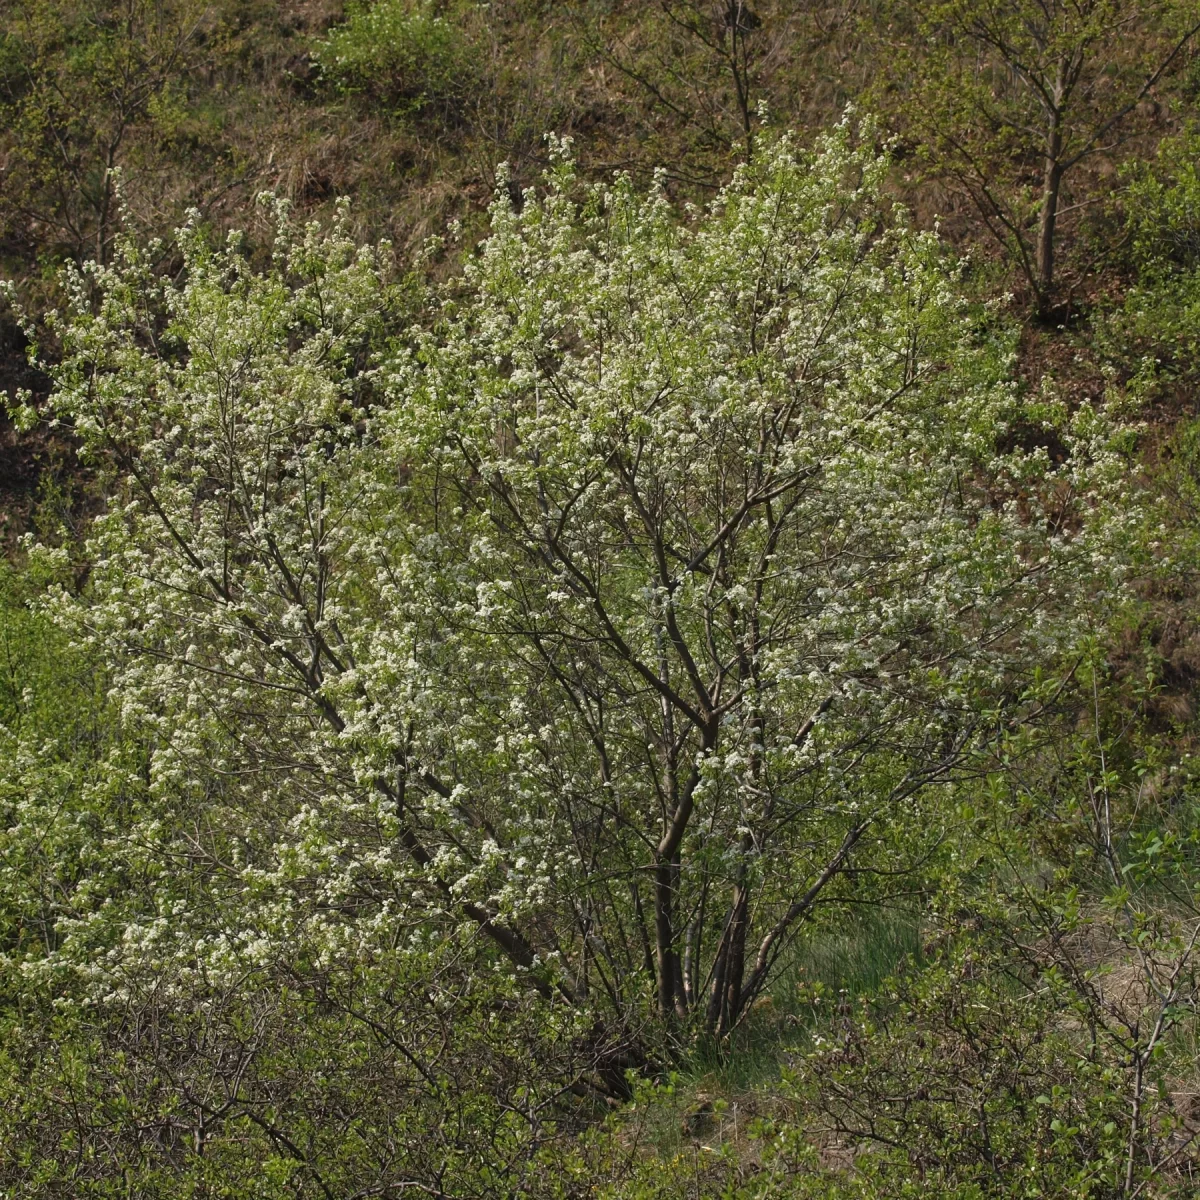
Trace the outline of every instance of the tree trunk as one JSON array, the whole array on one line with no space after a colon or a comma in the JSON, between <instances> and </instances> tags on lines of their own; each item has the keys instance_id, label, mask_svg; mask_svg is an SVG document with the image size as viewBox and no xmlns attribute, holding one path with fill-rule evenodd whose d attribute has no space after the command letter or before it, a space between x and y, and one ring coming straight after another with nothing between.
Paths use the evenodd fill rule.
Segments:
<instances>
[{"instance_id":1,"label":"tree trunk","mask_svg":"<svg viewBox=\"0 0 1200 1200\"><path fill-rule=\"evenodd\" d=\"M655 866L655 916L656 968L659 1015L666 1020L674 1016L686 1016L686 996L683 989L682 964L675 945L675 899L679 870L678 854L671 859L661 860Z\"/></svg>"},{"instance_id":2,"label":"tree trunk","mask_svg":"<svg viewBox=\"0 0 1200 1200\"><path fill-rule=\"evenodd\" d=\"M1037 263L1039 298L1039 306L1044 310L1047 306L1054 282L1054 242L1062 174L1060 165L1056 162L1051 166L1048 157L1043 186L1043 196L1039 227Z\"/></svg>"},{"instance_id":3,"label":"tree trunk","mask_svg":"<svg viewBox=\"0 0 1200 1200\"><path fill-rule=\"evenodd\" d=\"M749 850L749 839L744 839L742 846L742 861L736 877L728 916L722 937L717 948L705 1021L707 1031L714 1036L723 1037L730 1032L740 1015L743 1005L746 944L749 926L749 902L750 896L749 875L745 860Z\"/></svg>"},{"instance_id":4,"label":"tree trunk","mask_svg":"<svg viewBox=\"0 0 1200 1200\"><path fill-rule=\"evenodd\" d=\"M726 968L724 975L724 992L719 1022L715 1031L718 1037L725 1037L733 1028L741 1014L742 1008L746 945L749 923L749 888L744 878L738 885L735 894Z\"/></svg>"},{"instance_id":5,"label":"tree trunk","mask_svg":"<svg viewBox=\"0 0 1200 1200\"><path fill-rule=\"evenodd\" d=\"M1044 157L1042 201L1040 210L1037 249L1038 303L1039 311L1046 312L1053 286L1055 269L1054 244L1063 170L1061 159L1063 143L1061 98L1065 85L1066 63L1060 63L1057 74L1053 107L1049 110Z\"/></svg>"}]
</instances>

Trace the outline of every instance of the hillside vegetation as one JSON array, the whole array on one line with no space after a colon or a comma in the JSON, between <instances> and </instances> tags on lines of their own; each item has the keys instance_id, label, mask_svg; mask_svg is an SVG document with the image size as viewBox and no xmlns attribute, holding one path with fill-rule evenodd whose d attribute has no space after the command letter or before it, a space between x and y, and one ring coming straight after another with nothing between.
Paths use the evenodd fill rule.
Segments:
<instances>
[{"instance_id":1,"label":"hillside vegetation","mask_svg":"<svg viewBox=\"0 0 1200 1200\"><path fill-rule=\"evenodd\" d=\"M1194 0L842 0L260 2L253 0L11 0L0 14L0 382L7 394L0 453L0 1194L17 1198L780 1197L1184 1197L1200 1177L1200 412L1200 9Z\"/></svg>"}]
</instances>

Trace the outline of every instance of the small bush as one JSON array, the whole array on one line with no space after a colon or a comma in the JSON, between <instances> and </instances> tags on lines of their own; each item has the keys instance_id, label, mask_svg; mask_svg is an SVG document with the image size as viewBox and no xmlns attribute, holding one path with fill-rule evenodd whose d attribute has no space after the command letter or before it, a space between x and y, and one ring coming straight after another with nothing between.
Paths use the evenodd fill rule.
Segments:
<instances>
[{"instance_id":1,"label":"small bush","mask_svg":"<svg viewBox=\"0 0 1200 1200\"><path fill-rule=\"evenodd\" d=\"M470 89L475 76L469 45L460 28L425 5L415 5L409 0L383 0L369 7L359 6L351 9L349 19L318 46L315 55L326 80L343 92L361 94L397 112L413 113L432 109L448 115L458 108Z\"/></svg>"},{"instance_id":2,"label":"small bush","mask_svg":"<svg viewBox=\"0 0 1200 1200\"><path fill-rule=\"evenodd\" d=\"M1125 174L1127 189L1124 199L1130 268L1134 278L1123 305L1101 331L1100 340L1113 362L1126 373L1132 369L1131 391L1148 395L1171 381L1187 384L1196 382L1195 364L1200 345L1196 332L1200 325L1200 174L1195 157L1200 149L1200 131L1194 128L1164 140L1154 161L1134 163Z\"/></svg>"}]
</instances>

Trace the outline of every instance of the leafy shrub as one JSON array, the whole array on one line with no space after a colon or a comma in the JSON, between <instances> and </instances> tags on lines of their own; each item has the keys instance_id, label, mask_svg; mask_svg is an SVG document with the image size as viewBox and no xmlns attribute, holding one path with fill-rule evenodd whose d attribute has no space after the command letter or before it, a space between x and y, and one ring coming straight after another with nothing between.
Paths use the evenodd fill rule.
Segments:
<instances>
[{"instance_id":1,"label":"leafy shrub","mask_svg":"<svg viewBox=\"0 0 1200 1200\"><path fill-rule=\"evenodd\" d=\"M1127 171L1128 188L1126 202L1134 262L1142 277L1195 271L1200 265L1200 130L1194 127L1181 134L1163 140L1154 159L1148 162L1136 161Z\"/></svg>"},{"instance_id":2,"label":"leafy shrub","mask_svg":"<svg viewBox=\"0 0 1200 1200\"><path fill-rule=\"evenodd\" d=\"M814 1087L812 1099L826 1117L813 1122L844 1146L866 1150L871 1172L898 1185L914 1177L943 1186L975 1185L982 1195L1045 1194L1116 1194L1127 1129L1119 1071L1087 1053L1086 1038L1077 1045L1067 1032L1059 1000L1039 974L1021 973L1012 961L969 937L960 938L933 966L896 984L895 998L866 1003L819 1039L825 1043L803 1066Z\"/></svg>"},{"instance_id":3,"label":"leafy shrub","mask_svg":"<svg viewBox=\"0 0 1200 1200\"><path fill-rule=\"evenodd\" d=\"M1122 306L1100 330L1100 340L1119 369L1133 372L1133 389L1140 390L1166 380L1194 381L1200 345L1200 167L1200 131L1194 128L1163 140L1154 161L1133 163L1126 173L1127 190L1124 196L1129 255L1134 281Z\"/></svg>"},{"instance_id":4,"label":"leafy shrub","mask_svg":"<svg viewBox=\"0 0 1200 1200\"><path fill-rule=\"evenodd\" d=\"M317 47L316 57L327 80L346 92L362 94L398 112L416 112L430 108L449 116L472 87L475 72L470 49L459 25L433 11L432 6L407 0L381 0L369 7L355 6L346 22L332 31L328 38Z\"/></svg>"}]
</instances>

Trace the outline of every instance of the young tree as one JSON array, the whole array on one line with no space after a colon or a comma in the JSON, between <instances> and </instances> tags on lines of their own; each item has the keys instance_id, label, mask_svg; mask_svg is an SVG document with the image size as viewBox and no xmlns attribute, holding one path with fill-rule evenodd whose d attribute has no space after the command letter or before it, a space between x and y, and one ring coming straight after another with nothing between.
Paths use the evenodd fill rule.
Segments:
<instances>
[{"instance_id":1,"label":"young tree","mask_svg":"<svg viewBox=\"0 0 1200 1200\"><path fill-rule=\"evenodd\" d=\"M117 227L116 172L147 158L145 138L137 138L169 104L172 87L178 91L200 47L197 35L210 11L198 2L152 3L147 0L95 0L86 4L19 0L0 20L0 144L4 152L4 195L0 207L0 229L21 236L24 227L37 228L39 244L80 260L89 255L106 262Z\"/></svg>"},{"instance_id":2,"label":"young tree","mask_svg":"<svg viewBox=\"0 0 1200 1200\"><path fill-rule=\"evenodd\" d=\"M662 0L661 7L665 18L702 44L728 72L747 156L753 153L754 115L753 79L759 56L753 44L755 32L761 29L762 21L745 0L721 0L715 5L690 2L674 3L669 0Z\"/></svg>"},{"instance_id":3,"label":"young tree","mask_svg":"<svg viewBox=\"0 0 1200 1200\"><path fill-rule=\"evenodd\" d=\"M751 156L759 120L758 107L769 96L778 71L798 37L798 15L786 5L747 3L743 0L660 0L645 6L601 6L590 21L586 6L573 17L582 39L611 83L607 103L626 94L621 119L635 121L641 128L640 138L661 150L674 178L715 187L725 175L730 156Z\"/></svg>"},{"instance_id":4,"label":"young tree","mask_svg":"<svg viewBox=\"0 0 1200 1200\"><path fill-rule=\"evenodd\" d=\"M1056 281L1057 234L1067 178L1090 156L1114 150L1134 110L1181 61L1200 31L1195 5L1169 0L940 0L936 3L895 8L892 20L871 30L885 56L889 94L880 101L890 110L900 92L902 119L922 142L937 169L943 170L967 192L991 234L1013 256L1043 313L1050 306Z\"/></svg>"},{"instance_id":5,"label":"young tree","mask_svg":"<svg viewBox=\"0 0 1200 1200\"><path fill-rule=\"evenodd\" d=\"M213 251L194 228L182 231L183 285L157 278L134 246L73 282L56 405L112 477L112 503L92 529L89 593L60 612L107 660L126 721L152 740L144 812L127 844L154 881L149 893L116 896L69 930L55 961L85 960L95 987L115 996L135 977L225 978L281 950L315 963L426 951L433 938L490 944L496 967L543 1000L566 1038L593 1046L591 1084L612 1093L661 1029L733 1029L806 919L857 880L901 874L940 837L935 792L951 784L997 727L1020 719L1022 683L1070 632L1069 603L1091 551L1076 530L1094 483L1119 470L1089 409L1063 434L1073 453L1058 467L1043 452L998 454L1015 411L1004 350L980 339L935 242L888 218L880 195L887 166L842 126L809 156L785 140L762 151L707 210L682 223L658 191L642 198L628 181L584 189L560 147L544 199L530 190L518 215L501 188L488 239L428 332L402 332L375 254L280 220L274 265L255 274L235 243Z\"/></svg>"}]
</instances>

